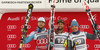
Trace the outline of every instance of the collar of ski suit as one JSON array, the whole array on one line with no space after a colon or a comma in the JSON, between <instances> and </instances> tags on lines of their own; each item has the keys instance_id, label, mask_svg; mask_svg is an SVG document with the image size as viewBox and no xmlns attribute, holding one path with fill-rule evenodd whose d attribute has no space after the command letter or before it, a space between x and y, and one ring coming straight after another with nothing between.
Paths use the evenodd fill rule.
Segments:
<instances>
[{"instance_id":1,"label":"collar of ski suit","mask_svg":"<svg viewBox=\"0 0 100 50\"><path fill-rule=\"evenodd\" d=\"M72 34L76 34L80 32L79 30L76 32L72 32Z\"/></svg>"},{"instance_id":2,"label":"collar of ski suit","mask_svg":"<svg viewBox=\"0 0 100 50\"><path fill-rule=\"evenodd\" d=\"M37 27L36 31L37 30L39 32L40 32L47 30L45 28L42 30Z\"/></svg>"}]
</instances>

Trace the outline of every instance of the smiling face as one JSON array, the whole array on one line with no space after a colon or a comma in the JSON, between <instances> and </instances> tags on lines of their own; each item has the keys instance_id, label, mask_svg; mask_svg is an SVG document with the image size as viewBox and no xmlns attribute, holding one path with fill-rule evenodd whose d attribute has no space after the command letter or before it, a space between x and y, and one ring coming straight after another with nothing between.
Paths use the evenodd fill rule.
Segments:
<instances>
[{"instance_id":1,"label":"smiling face","mask_svg":"<svg viewBox=\"0 0 100 50\"><path fill-rule=\"evenodd\" d=\"M62 30L64 26L64 24L62 23L58 23L57 26L59 30Z\"/></svg>"},{"instance_id":2,"label":"smiling face","mask_svg":"<svg viewBox=\"0 0 100 50\"><path fill-rule=\"evenodd\" d=\"M38 27L40 28L44 28L45 24L46 23L42 21L38 21Z\"/></svg>"},{"instance_id":3,"label":"smiling face","mask_svg":"<svg viewBox=\"0 0 100 50\"><path fill-rule=\"evenodd\" d=\"M77 32L78 31L78 27L74 25L74 26L71 27L73 32Z\"/></svg>"}]
</instances>

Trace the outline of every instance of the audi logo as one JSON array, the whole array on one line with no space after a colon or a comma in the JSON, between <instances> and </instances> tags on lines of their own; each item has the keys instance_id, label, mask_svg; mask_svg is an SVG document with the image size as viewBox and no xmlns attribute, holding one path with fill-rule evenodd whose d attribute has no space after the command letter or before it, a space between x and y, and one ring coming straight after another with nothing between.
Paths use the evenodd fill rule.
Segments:
<instances>
[{"instance_id":1,"label":"audi logo","mask_svg":"<svg viewBox=\"0 0 100 50\"><path fill-rule=\"evenodd\" d=\"M7 35L7 38L16 38L18 36L14 35Z\"/></svg>"},{"instance_id":2,"label":"audi logo","mask_svg":"<svg viewBox=\"0 0 100 50\"><path fill-rule=\"evenodd\" d=\"M100 48L100 44L96 44L95 43L94 48Z\"/></svg>"},{"instance_id":3,"label":"audi logo","mask_svg":"<svg viewBox=\"0 0 100 50\"><path fill-rule=\"evenodd\" d=\"M23 47L28 48L32 47L31 46L30 44L23 44Z\"/></svg>"},{"instance_id":4,"label":"audi logo","mask_svg":"<svg viewBox=\"0 0 100 50\"><path fill-rule=\"evenodd\" d=\"M7 44L7 48L16 48L16 44Z\"/></svg>"},{"instance_id":5,"label":"audi logo","mask_svg":"<svg viewBox=\"0 0 100 50\"><path fill-rule=\"evenodd\" d=\"M29 26L26 28L31 29L31 25L27 25ZM25 26L23 25L20 27L23 28Z\"/></svg>"},{"instance_id":6,"label":"audi logo","mask_svg":"<svg viewBox=\"0 0 100 50\"><path fill-rule=\"evenodd\" d=\"M89 29L91 27L88 25L80 25L80 28L85 29Z\"/></svg>"},{"instance_id":7,"label":"audi logo","mask_svg":"<svg viewBox=\"0 0 100 50\"><path fill-rule=\"evenodd\" d=\"M16 29L18 27L15 25L9 25L8 24L7 29Z\"/></svg>"},{"instance_id":8,"label":"audi logo","mask_svg":"<svg viewBox=\"0 0 100 50\"><path fill-rule=\"evenodd\" d=\"M87 48L89 48L89 44L85 44L87 45Z\"/></svg>"},{"instance_id":9,"label":"audi logo","mask_svg":"<svg viewBox=\"0 0 100 50\"><path fill-rule=\"evenodd\" d=\"M48 42L48 40L46 39L40 39L35 42L38 44L47 44Z\"/></svg>"}]
</instances>

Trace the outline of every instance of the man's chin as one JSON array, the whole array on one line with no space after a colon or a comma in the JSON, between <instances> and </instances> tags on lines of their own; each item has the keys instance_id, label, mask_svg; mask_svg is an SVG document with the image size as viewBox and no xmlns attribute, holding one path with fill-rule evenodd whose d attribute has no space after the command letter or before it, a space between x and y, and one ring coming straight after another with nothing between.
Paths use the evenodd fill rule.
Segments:
<instances>
[{"instance_id":1,"label":"man's chin","mask_svg":"<svg viewBox=\"0 0 100 50\"><path fill-rule=\"evenodd\" d=\"M76 32L78 31L74 31L72 32Z\"/></svg>"},{"instance_id":2,"label":"man's chin","mask_svg":"<svg viewBox=\"0 0 100 50\"><path fill-rule=\"evenodd\" d=\"M44 27L39 27L40 29Z\"/></svg>"},{"instance_id":3,"label":"man's chin","mask_svg":"<svg viewBox=\"0 0 100 50\"><path fill-rule=\"evenodd\" d=\"M62 30L62 28L58 28L58 30Z\"/></svg>"}]
</instances>

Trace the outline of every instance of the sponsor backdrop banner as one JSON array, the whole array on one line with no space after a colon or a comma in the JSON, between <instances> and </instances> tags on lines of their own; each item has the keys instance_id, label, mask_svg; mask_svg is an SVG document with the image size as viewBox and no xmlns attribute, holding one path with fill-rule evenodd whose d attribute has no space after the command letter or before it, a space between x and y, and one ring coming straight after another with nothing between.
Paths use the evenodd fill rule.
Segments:
<instances>
[{"instance_id":1,"label":"sponsor backdrop banner","mask_svg":"<svg viewBox=\"0 0 100 50\"><path fill-rule=\"evenodd\" d=\"M45 8L49 9L51 4L51 1L53 0L0 0L0 9L4 9L2 8L7 9L26 9L28 4L30 3L34 4L35 8L38 9L47 9ZM100 6L100 1L98 0L55 0L56 2L55 1L56 5L57 10L58 9L61 8L59 9L68 8L73 8L71 9L75 8L79 8L80 9L84 7L82 5L83 1L86 1L89 5L91 8L100 8L99 4Z\"/></svg>"},{"instance_id":2,"label":"sponsor backdrop banner","mask_svg":"<svg viewBox=\"0 0 100 50\"><path fill-rule=\"evenodd\" d=\"M20 42L20 39L22 34L21 29L22 29L25 22L26 12L16 12L18 13L13 12L11 13L5 13L2 17L0 21L0 50L18 50ZM67 23L69 23L69 20L76 19L79 24L79 30L81 31L85 31L91 34L93 34L92 28L91 26L91 22L90 22L88 17L86 13L84 12L57 12L55 13L55 17L54 22L55 20L54 26L55 30L57 28L57 24L56 26L58 20L61 19L63 19L65 21L65 25L64 30L67 31ZM30 20L28 28L27 37L32 31L36 30L37 24L37 19L40 17L44 17L46 21L46 25L45 26L48 30L48 23L50 19L50 12L33 12L31 17ZM91 40L87 39L87 46L88 50L100 50L100 43L98 39L98 38L95 40ZM23 46L23 50L35 50L35 45L34 41L35 43L34 38L33 40L28 43L29 44L24 44ZM98 25L98 29L100 30L100 12L93 12L94 19ZM72 33L72 30L71 31Z\"/></svg>"}]
</instances>

